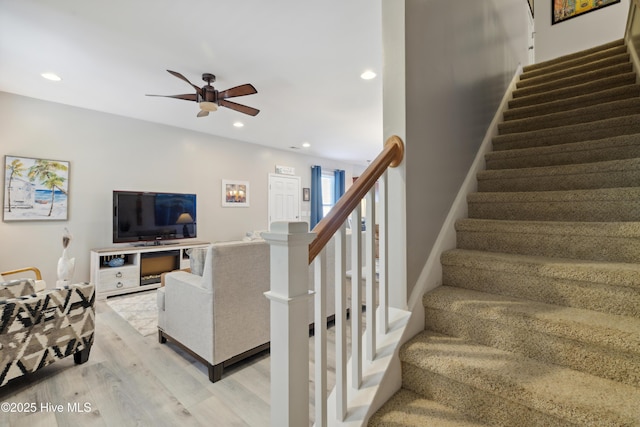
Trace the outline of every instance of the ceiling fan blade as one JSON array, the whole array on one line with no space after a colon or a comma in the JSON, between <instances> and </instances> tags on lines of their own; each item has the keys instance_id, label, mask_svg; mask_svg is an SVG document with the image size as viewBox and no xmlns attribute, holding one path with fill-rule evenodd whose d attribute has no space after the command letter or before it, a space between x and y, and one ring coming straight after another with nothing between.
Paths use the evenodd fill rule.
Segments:
<instances>
[{"instance_id":1,"label":"ceiling fan blade","mask_svg":"<svg viewBox=\"0 0 640 427\"><path fill-rule=\"evenodd\" d=\"M148 94L145 96L164 97L179 99L191 101L197 101L198 94L191 94L171 95L158 95Z\"/></svg>"},{"instance_id":2,"label":"ceiling fan blade","mask_svg":"<svg viewBox=\"0 0 640 427\"><path fill-rule=\"evenodd\" d=\"M169 70L167 70L169 73L180 79L184 81L193 87L200 96L203 96L201 88L197 86L192 83L185 77L181 74L177 72Z\"/></svg>"},{"instance_id":3,"label":"ceiling fan blade","mask_svg":"<svg viewBox=\"0 0 640 427\"><path fill-rule=\"evenodd\" d=\"M218 91L218 99L224 99L234 97L249 95L257 93L257 91L253 85L249 84L246 84L238 86L222 91Z\"/></svg>"},{"instance_id":4,"label":"ceiling fan blade","mask_svg":"<svg viewBox=\"0 0 640 427\"><path fill-rule=\"evenodd\" d=\"M252 116L256 116L259 112L259 110L254 108L243 105L233 102L225 100L219 100L218 103L220 105Z\"/></svg>"},{"instance_id":5,"label":"ceiling fan blade","mask_svg":"<svg viewBox=\"0 0 640 427\"><path fill-rule=\"evenodd\" d=\"M204 110L200 110L198 114L197 113L197 117L205 117L209 115L209 111Z\"/></svg>"}]
</instances>

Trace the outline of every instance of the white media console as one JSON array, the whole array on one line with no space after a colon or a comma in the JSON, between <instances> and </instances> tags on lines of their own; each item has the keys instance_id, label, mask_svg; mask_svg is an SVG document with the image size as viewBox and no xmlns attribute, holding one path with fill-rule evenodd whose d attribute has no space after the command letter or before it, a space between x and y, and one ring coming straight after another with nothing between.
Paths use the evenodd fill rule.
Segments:
<instances>
[{"instance_id":1,"label":"white media console","mask_svg":"<svg viewBox=\"0 0 640 427\"><path fill-rule=\"evenodd\" d=\"M187 250L198 247L205 247L210 243L199 241L157 245L139 246L125 246L91 250L91 262L90 281L96 285L96 294L98 299L105 299L109 296L117 295L160 287L162 273L178 269L188 268L190 264Z\"/></svg>"}]
</instances>

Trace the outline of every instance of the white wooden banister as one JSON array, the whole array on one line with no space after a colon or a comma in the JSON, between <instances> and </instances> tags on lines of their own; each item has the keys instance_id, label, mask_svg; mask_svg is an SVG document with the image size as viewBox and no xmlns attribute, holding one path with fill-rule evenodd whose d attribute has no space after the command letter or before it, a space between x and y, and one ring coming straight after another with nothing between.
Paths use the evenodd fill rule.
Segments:
<instances>
[{"instance_id":1,"label":"white wooden banister","mask_svg":"<svg viewBox=\"0 0 640 427\"><path fill-rule=\"evenodd\" d=\"M271 426L279 427L308 425L310 417L309 398L309 297L314 298L314 395L313 412L316 426L334 425L348 419L350 397L363 388L363 371L376 362L379 350L379 339L389 332L387 232L388 224L386 168L401 164L405 147L399 137L392 137L386 143L383 151L311 233L306 223L275 223L271 225L271 231L262 235L271 247L271 290L265 294L271 300ZM327 335L327 275L335 277L335 385L332 394L336 399L331 402L327 401L328 378ZM335 243L335 271L328 271L325 245ZM346 269L347 258L351 260L351 303L347 304ZM365 232L362 232L362 199L366 203ZM313 287L308 282L310 262L314 268ZM346 223L349 214L351 218L351 236L347 236ZM376 224L379 224L379 243L376 251ZM347 238L351 238L351 254L346 251ZM351 347L346 341L350 331ZM330 406L333 410L331 419L328 414ZM363 319L363 305L366 311L366 319Z\"/></svg>"}]
</instances>

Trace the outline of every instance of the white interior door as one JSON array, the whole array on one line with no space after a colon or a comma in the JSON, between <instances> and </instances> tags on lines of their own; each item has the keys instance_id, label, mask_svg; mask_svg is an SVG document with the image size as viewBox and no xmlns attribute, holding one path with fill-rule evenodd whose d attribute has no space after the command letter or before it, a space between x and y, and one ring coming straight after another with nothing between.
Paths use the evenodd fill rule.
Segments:
<instances>
[{"instance_id":1,"label":"white interior door","mask_svg":"<svg viewBox=\"0 0 640 427\"><path fill-rule=\"evenodd\" d=\"M299 221L301 208L300 202L301 182L300 177L274 174L269 174L269 218L268 223L270 228L271 223L278 221Z\"/></svg>"}]
</instances>

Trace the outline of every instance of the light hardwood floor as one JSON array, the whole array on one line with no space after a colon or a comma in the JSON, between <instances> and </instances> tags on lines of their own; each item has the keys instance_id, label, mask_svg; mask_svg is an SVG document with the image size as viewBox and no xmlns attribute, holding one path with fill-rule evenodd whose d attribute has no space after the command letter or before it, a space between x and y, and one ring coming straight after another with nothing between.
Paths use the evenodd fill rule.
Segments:
<instances>
[{"instance_id":1,"label":"light hardwood floor","mask_svg":"<svg viewBox=\"0 0 640 427\"><path fill-rule=\"evenodd\" d=\"M89 361L82 365L75 365L72 356L54 363L33 374L15 380L0 389L0 401L3 405L0 414L0 426L44 426L49 427L83 426L268 426L270 417L270 361L268 353L261 354L226 370L221 381L214 383L209 382L206 369L201 363L171 344L159 344L156 335L144 337L101 300L96 305L96 335ZM333 330L328 333L330 351L328 387L332 388L334 383ZM7 412L5 407L7 403L17 410L23 412ZM313 361L313 344L309 355ZM314 396L312 380L310 396ZM310 426L314 416L311 409ZM312 376L313 362L309 368ZM31 412L24 412L24 405Z\"/></svg>"}]
</instances>

